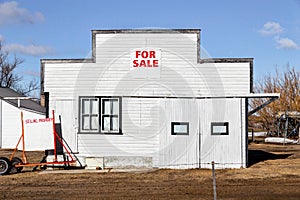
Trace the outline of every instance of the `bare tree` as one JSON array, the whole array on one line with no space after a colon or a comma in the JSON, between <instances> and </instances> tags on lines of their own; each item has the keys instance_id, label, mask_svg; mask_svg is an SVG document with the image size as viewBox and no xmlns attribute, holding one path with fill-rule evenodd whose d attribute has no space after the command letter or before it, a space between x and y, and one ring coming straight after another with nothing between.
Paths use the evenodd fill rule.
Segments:
<instances>
[{"instance_id":1,"label":"bare tree","mask_svg":"<svg viewBox=\"0 0 300 200\"><path fill-rule=\"evenodd\" d=\"M300 72L296 71L294 67L287 67L284 72L279 72L277 69L275 76L270 75L266 76L259 82L257 84L254 89L257 93L281 93L280 99L270 104L270 105L259 111L254 115L249 117L249 126L255 127L255 125L259 124L262 126L259 128L266 130L272 130L276 131L276 116L278 116L278 113L290 111L295 112L300 112ZM254 108L262 104L266 99L253 99L250 103L250 107Z\"/></svg>"},{"instance_id":2,"label":"bare tree","mask_svg":"<svg viewBox=\"0 0 300 200\"><path fill-rule=\"evenodd\" d=\"M15 56L10 60L10 57L8 52L4 50L1 41L0 42L0 86L3 87L7 88L11 88L22 94L27 96L33 91L39 88L38 86L38 82L33 80L28 83L27 83L23 81L23 77L18 75L16 72L16 68L20 66L24 61L24 60Z\"/></svg>"}]
</instances>

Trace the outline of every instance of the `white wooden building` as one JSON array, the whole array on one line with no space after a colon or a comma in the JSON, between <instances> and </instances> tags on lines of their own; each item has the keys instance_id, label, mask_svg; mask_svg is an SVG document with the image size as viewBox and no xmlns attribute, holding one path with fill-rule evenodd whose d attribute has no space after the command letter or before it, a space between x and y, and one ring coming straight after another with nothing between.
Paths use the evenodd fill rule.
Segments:
<instances>
[{"instance_id":1,"label":"white wooden building","mask_svg":"<svg viewBox=\"0 0 300 200\"><path fill-rule=\"evenodd\" d=\"M200 47L200 29L181 29L178 30L92 30L92 49L91 56L86 59L41 59L41 91L49 105L48 110L55 110L56 114L61 115L63 136L71 147L86 164L101 167L132 167L185 168L211 168L210 162L215 161L217 168L238 168L247 166L247 135L248 97L259 97L252 93L253 77L253 58L210 58L202 59L203 52ZM264 97L278 97L278 94L265 94Z\"/></svg>"},{"instance_id":2,"label":"white wooden building","mask_svg":"<svg viewBox=\"0 0 300 200\"><path fill-rule=\"evenodd\" d=\"M9 88L0 88L0 148L7 148L11 149L15 148L22 133L21 112L23 112L23 119L36 119L45 118L45 108L36 102L27 97L20 94ZM26 141L27 150L43 150L45 145L41 143L44 141L38 139L43 137L43 132L38 129L34 129L30 132L27 128L25 133L29 136L31 135L34 140Z\"/></svg>"}]
</instances>

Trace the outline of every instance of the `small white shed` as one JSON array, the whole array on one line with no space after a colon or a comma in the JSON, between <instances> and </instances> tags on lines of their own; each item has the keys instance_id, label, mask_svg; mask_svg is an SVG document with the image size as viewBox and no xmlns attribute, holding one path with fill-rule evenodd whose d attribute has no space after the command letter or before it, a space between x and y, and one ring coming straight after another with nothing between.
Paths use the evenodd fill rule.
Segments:
<instances>
[{"instance_id":1,"label":"small white shed","mask_svg":"<svg viewBox=\"0 0 300 200\"><path fill-rule=\"evenodd\" d=\"M200 58L205 52L200 47L200 30L196 29L162 30L152 30L92 30L92 57L85 59L41 59L41 91L48 101L48 110L54 109L56 113L62 116L62 126L63 136L74 151L78 152L80 157L86 160L86 164L102 167L132 167L185 168L211 168L210 161L215 161L217 168L238 168L247 166L247 134L248 98L259 96L252 93L253 77L253 58ZM264 97L278 97L278 94L268 94Z\"/></svg>"},{"instance_id":2,"label":"small white shed","mask_svg":"<svg viewBox=\"0 0 300 200\"><path fill-rule=\"evenodd\" d=\"M23 113L24 119L36 119L45 118L45 113L46 109L34 101L29 98L22 95L9 88L0 88L0 148L15 148L20 137L22 133L21 116L21 110ZM31 144L27 143L28 150L41 150L39 149L33 149L30 147L36 146L41 147L43 146L36 136L36 141L30 141ZM40 130L35 130L37 134L42 134ZM35 145L30 145L33 143Z\"/></svg>"}]
</instances>

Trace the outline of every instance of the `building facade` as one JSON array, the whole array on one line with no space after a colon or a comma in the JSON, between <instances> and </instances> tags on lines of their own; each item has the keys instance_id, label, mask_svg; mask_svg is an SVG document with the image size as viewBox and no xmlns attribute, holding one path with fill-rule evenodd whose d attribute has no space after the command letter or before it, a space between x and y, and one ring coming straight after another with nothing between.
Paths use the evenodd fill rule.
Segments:
<instances>
[{"instance_id":1,"label":"building facade","mask_svg":"<svg viewBox=\"0 0 300 200\"><path fill-rule=\"evenodd\" d=\"M218 168L238 168L247 166L247 134L248 98L252 95L253 73L253 58L205 58L205 51L200 48L200 30L196 29L164 30L150 30L92 30L92 47L91 56L86 59L41 59L41 92L46 98L47 110L53 110L62 118L62 133L64 138L87 166L114 167L147 167L170 168L210 168L213 160Z\"/></svg>"}]
</instances>

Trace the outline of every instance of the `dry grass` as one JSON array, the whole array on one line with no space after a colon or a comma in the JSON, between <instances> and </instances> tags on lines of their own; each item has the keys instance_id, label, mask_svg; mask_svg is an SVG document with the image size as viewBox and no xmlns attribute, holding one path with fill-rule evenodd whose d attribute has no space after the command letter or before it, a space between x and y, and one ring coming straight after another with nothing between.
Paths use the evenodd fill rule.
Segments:
<instances>
[{"instance_id":1,"label":"dry grass","mask_svg":"<svg viewBox=\"0 0 300 200\"><path fill-rule=\"evenodd\" d=\"M109 199L212 199L213 196L211 174L211 170L201 169L194 169L190 170L161 170L145 173L94 173L72 174L41 174L38 172L28 172L0 177L0 189L1 187L0 199ZM299 199L300 193L299 189L300 185L300 145L279 145L251 144L249 147L250 159L252 159L250 168L244 169L216 170L218 199Z\"/></svg>"}]
</instances>

